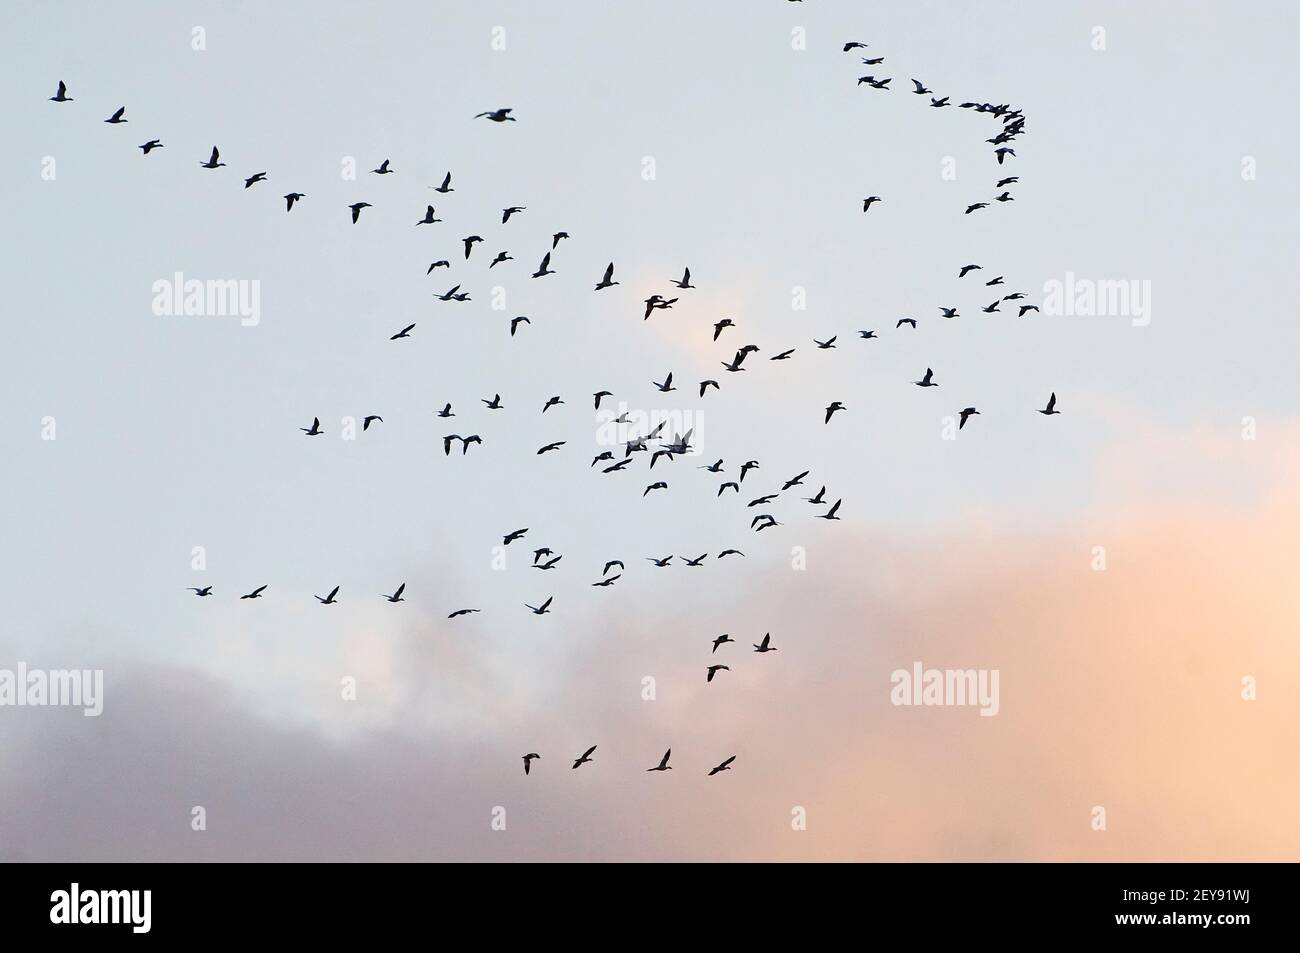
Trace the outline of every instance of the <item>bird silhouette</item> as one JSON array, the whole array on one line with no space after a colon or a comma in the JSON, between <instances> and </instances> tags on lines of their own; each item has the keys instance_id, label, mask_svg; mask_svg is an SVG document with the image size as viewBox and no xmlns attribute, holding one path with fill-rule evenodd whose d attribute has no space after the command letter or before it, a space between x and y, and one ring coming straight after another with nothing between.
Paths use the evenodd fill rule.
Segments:
<instances>
[{"instance_id":1,"label":"bird silhouette","mask_svg":"<svg viewBox=\"0 0 1300 953\"><path fill-rule=\"evenodd\" d=\"M732 763L736 760L736 756L733 755L724 760L724 761L709 771L708 776L711 777L721 772L731 770Z\"/></svg>"},{"instance_id":2,"label":"bird silhouette","mask_svg":"<svg viewBox=\"0 0 1300 953\"><path fill-rule=\"evenodd\" d=\"M600 290L620 284L612 279L614 268L614 263L610 262L607 266L600 282L595 285L595 290Z\"/></svg>"},{"instance_id":3,"label":"bird silhouette","mask_svg":"<svg viewBox=\"0 0 1300 953\"><path fill-rule=\"evenodd\" d=\"M219 161L219 150L215 145L212 149L210 158L204 162L200 162L201 167L209 169L214 169L225 166L227 164Z\"/></svg>"}]
</instances>

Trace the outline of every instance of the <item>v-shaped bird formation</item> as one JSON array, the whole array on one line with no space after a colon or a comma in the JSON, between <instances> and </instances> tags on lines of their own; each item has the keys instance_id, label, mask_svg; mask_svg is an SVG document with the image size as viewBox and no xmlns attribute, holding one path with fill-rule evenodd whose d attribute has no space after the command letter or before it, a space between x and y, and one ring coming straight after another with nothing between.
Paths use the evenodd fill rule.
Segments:
<instances>
[{"instance_id":1,"label":"v-shaped bird formation","mask_svg":"<svg viewBox=\"0 0 1300 953\"><path fill-rule=\"evenodd\" d=\"M844 498L829 493L825 483L811 496L789 496L813 472L807 468L754 495L743 490L748 474L763 472L758 460L748 460L729 470L722 458L711 464L692 468L720 478L715 487L702 488L712 499L721 501L727 493L745 503L720 502L714 505L740 506L740 520L748 516L750 532L759 533L785 525L776 515L779 511L787 520L805 518L839 521ZM515 447L523 466L529 458L555 455L558 460L567 460L575 478L602 479L630 471L637 454L643 454L647 473L663 460L665 475L680 457L696 455L692 428L683 433L665 432L665 420L636 433L626 414L616 416L607 409L606 423L618 429L617 449L600 449L585 468L566 439L549 440L540 447ZM429 263L424 275L447 269L449 289L431 295L440 304L452 305L474 300L468 288L474 283L477 268L486 271L521 267L515 255L505 248L475 252L478 245L493 248L478 228L451 234L445 256ZM718 347L718 365L730 375L755 370L754 378L759 378L768 364L803 358L800 347L812 348L834 358L862 345L840 342L840 331L810 337L807 341L795 341L761 361L759 346L747 342L735 348L719 343L725 332L730 340L742 332L742 322L729 315L716 320L710 317L703 329ZM435 418L448 419L459 416L453 408L471 403L475 410L465 412L465 424L455 426L464 433L429 432L430 437L441 440L448 465L473 466L469 450L495 439L493 420L495 414L539 413L508 401L495 391L490 398L474 395L453 395L440 409L429 411ZM561 243L571 238L566 230L552 231L549 247L534 250L516 249L523 262L537 262L536 266L522 265L528 281L573 275L585 293L619 296L616 263L611 261L575 266L562 252ZM1015 309L1018 319L1040 311L1036 305L1024 302L1027 293L1018 291L1002 294L1007 279L1000 274L981 281L991 270L978 263L953 264L951 273L972 291L970 305L985 314L1001 314L1004 302ZM1000 168L1017 155L1013 146L1025 132L1025 113L1005 103L962 101L956 106L988 117L997 125L992 135L984 141L992 147L992 157ZM672 310L698 288L691 268L683 266L680 277L664 278L675 289L670 293L654 293L642 300L625 301L623 305L633 323L641 324ZM662 569L707 569L729 557L745 558L740 548L728 547L712 556L691 546L686 553L650 554L631 564L641 573ZM657 477L636 485L644 506L656 505L655 500L680 492L700 492L700 475L687 480L686 474L660 477L656 470ZM912 90L896 90L890 84L894 77L860 76L856 84L872 93L906 92L929 99L918 104L937 110L951 106L950 95L938 96L919 79L911 78ZM725 634L712 638L704 684L720 686L734 676L730 663L711 661L736 640ZM1007 188L1019 184L1019 177L997 175L988 199L965 204L962 217L1015 200ZM853 401L836 400L825 407L808 408L809 421L828 427L842 426L842 418L852 416ZM608 589L632 573L622 559L605 555L593 562L604 567L589 587ZM278 178L275 173L252 164L247 175L234 175L230 189L257 194ZM545 545L534 550L530 568L542 573L565 574L574 564ZM564 612L564 599L534 591L532 598L519 598L517 604L536 617ZM456 215L426 203L422 211L417 210L414 226L430 226L429 235L443 234L436 227L450 228ZM375 223L362 213L377 206L361 198L349 202L339 201L339 209L359 232ZM511 317L506 336L523 340L544 331L544 323L535 327L528 314ZM528 213L528 204L507 204L500 208L500 222L479 223L508 235L511 221ZM912 384L927 391L925 395L912 392L916 398L933 397L933 388L942 393L943 369L926 368ZM960 431L983 413L966 398L948 408ZM387 336L398 347L419 345L419 321L412 321ZM400 155L396 161L386 156L370 172L376 183L404 173ZM191 159L207 174L223 175L219 170L230 168L215 144L206 158ZM488 109L472 117L503 125L520 121L510 107ZM849 201L860 202L868 223L878 216L877 205L889 206L889 196L872 195ZM568 412L563 393L549 397L539 412L549 420ZM646 394L678 392L671 368L659 380L646 382ZM710 378L682 386L703 401L709 390L721 391L721 380ZM620 396L632 401L643 394L618 395L596 385L586 392L594 397L594 410L600 415L603 401ZM283 213L293 213L297 205L322 190L285 192ZM151 162L164 161L153 154L166 148L162 139L152 138L135 147ZM341 602L342 584L331 584L325 596L310 593L321 606L335 606ZM81 107L61 105L78 102L61 80L50 101L72 111ZM934 306L941 326L945 321L961 319L960 305L945 303ZM392 592L366 595L395 605L406 601L406 582L401 583ZM908 314L897 319L892 333L915 334L920 318ZM445 171L437 185L427 186L444 198L455 193L452 171ZM319 437L329 432L317 415L312 417L310 425L298 428L306 437ZM462 619L483 611L477 607L446 606L448 620ZM753 653L763 655L778 651L769 632L753 644ZM526 527L501 532L502 547L524 539L531 529ZM596 762L597 745L592 745L572 762L573 770ZM127 124L126 106L119 106L101 122L115 126ZM1044 416L1060 415L1054 391L1042 408L1026 408ZM646 771L660 773L672 770L670 748ZM237 598L242 601L268 598L269 584L262 584ZM524 774L530 776L543 755L534 751L522 756ZM733 753L707 771L709 778L730 769L737 758ZM378 413L364 415L362 433L366 433L385 419ZM875 330L859 330L848 342L881 340ZM843 45L843 53L864 53L870 44L852 40ZM881 68L887 59L874 53L861 57L863 65ZM213 585L190 588L200 599L213 596ZM717 376L732 386L752 385L752 379ZM998 295L991 303L983 304L989 293ZM410 227L412 219L404 215L405 227ZM900 388L900 397L911 388Z\"/></svg>"}]
</instances>

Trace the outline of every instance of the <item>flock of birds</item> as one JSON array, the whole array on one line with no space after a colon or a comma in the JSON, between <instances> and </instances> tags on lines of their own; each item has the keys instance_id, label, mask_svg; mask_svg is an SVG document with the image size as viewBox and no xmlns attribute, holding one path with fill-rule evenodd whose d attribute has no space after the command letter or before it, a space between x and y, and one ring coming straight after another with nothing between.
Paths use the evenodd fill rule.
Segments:
<instances>
[{"instance_id":1,"label":"flock of birds","mask_svg":"<svg viewBox=\"0 0 1300 953\"><path fill-rule=\"evenodd\" d=\"M609 474L626 471L637 453L649 454L648 472L663 458L669 463L698 451L691 445L692 432L664 435L665 420L642 434L623 433L620 456L608 448L597 453L588 467ZM998 165L1016 154L1010 144L1024 134L1024 112L1007 104L961 102L958 107L989 115L1001 124L997 134L985 141L992 145ZM695 289L690 268L685 268L680 278L670 280L676 291L671 297L656 293L643 300L642 321L674 307L684 293ZM1022 292L1000 293L1006 279L1000 274L982 283L985 288L999 288L999 297L981 310L995 314L1003 302L1012 302L1021 317L1038 310ZM539 280L558 273L552 265L568 232L556 230L530 278ZM811 471L805 470L781 482L780 488L752 497L746 508L767 508L783 494L802 485ZM837 522L842 499L830 501L824 484L803 502L821 511L814 517ZM755 344L744 344L719 365L731 375L751 369L745 363L761 351ZM481 434L448 433L442 438L445 457L459 444L461 457L485 440ZM758 460L747 460L740 466L735 479L724 479L717 488L717 498L729 491L739 497L747 474L760 469ZM685 567L700 568L710 553L689 557L674 554L644 557L656 568L668 568L676 558ZM593 587L608 588L622 578L627 568L621 559L609 559ZM544 572L556 569L563 557L544 545L533 551L532 568ZM461 281L434 297L441 302L466 302L472 300ZM937 97L921 81L912 79L914 95L930 96L930 109L950 106L950 96ZM771 512L757 512L749 522L755 533L782 525ZM474 118L499 123L518 121L509 107L480 112ZM617 286L614 262L608 262L593 289L598 293ZM476 247L486 240L472 233L460 240L461 261L469 263ZM993 200L1002 203L1014 200L1006 188L1020 180L1015 176L998 179ZM718 342L724 333L738 328L733 318L722 318L712 325L712 342ZM857 82L874 90L889 90L892 77L861 76ZM199 167L209 171L227 167L216 145ZM552 612L553 595L535 604L524 603L524 608L539 616ZM242 179L244 191L269 181L268 171L258 171ZM651 384L658 393L676 392L672 371ZM823 425L849 408L838 399L824 408ZM500 393L479 400L489 413L505 411ZM357 224L370 203L361 200L347 205L352 224ZM500 223L503 227L528 208L512 204L502 209ZM416 227L442 223L434 206L428 204ZM933 368L928 368L913 384L924 389L938 387ZM306 193L292 190L284 195L286 213L308 197ZM964 406L957 414L959 431L980 411L974 406ZM455 191L450 170L432 190L444 196ZM322 605L338 605L341 586L336 585L324 596L313 596ZM418 325L414 321L389 336L391 341L409 340ZM528 315L511 318L508 335L515 337L522 327L532 324ZM165 147L162 141L154 137L138 146L145 157ZM497 251L487 266L489 270L514 260L508 250ZM310 438L326 434L318 417L300 430ZM668 480L647 482L641 497L668 490ZM710 389L721 390L719 379L699 380L698 395L702 400ZM387 157L370 173L381 177L398 174ZM757 654L776 652L769 633L753 646ZM599 414L603 401L615 396L610 390L593 390L594 410ZM424 275L452 267L451 256L430 262ZM837 348L838 334L824 339L813 339L813 345L822 351ZM503 547L522 539L530 530L526 527L504 534ZM66 85L60 81L51 102L72 103ZM379 595L391 604L404 602L405 582L390 594ZM727 664L709 664L705 682L712 683L719 672L731 671ZM128 123L123 106L103 121L114 126ZM560 451L567 442L561 439L541 446L537 456ZM798 348L790 347L768 357L769 362L791 360ZM573 770L593 761L594 744L572 763ZM475 606L453 609L446 618L454 619L482 611ZM263 584L238 598L242 600L262 599L269 585ZM733 640L725 633L713 639L710 657ZM562 395L551 396L541 407L542 415L565 402ZM976 262L958 268L959 279L985 269ZM698 469L726 476L722 458ZM736 757L732 755L709 771L709 777L730 769ZM650 771L670 771L671 748ZM939 306L939 315L946 320L960 317L957 307ZM450 401L434 414L441 420L457 416ZM917 318L899 317L893 329L916 328ZM363 417L362 432L384 421L379 414ZM874 194L863 199L863 214L885 199ZM1057 415L1055 392L1038 414ZM734 547L717 552L715 560L746 555ZM867 51L867 44L855 41L844 43L843 52ZM523 756L525 775L541 754L531 752ZM862 62L870 67L884 64L884 56L864 56ZM189 587L199 597L211 597L213 586ZM630 425L626 412L607 421L623 427ZM860 330L857 335L864 340L877 339L875 330ZM988 207L988 201L968 205L966 214Z\"/></svg>"}]
</instances>

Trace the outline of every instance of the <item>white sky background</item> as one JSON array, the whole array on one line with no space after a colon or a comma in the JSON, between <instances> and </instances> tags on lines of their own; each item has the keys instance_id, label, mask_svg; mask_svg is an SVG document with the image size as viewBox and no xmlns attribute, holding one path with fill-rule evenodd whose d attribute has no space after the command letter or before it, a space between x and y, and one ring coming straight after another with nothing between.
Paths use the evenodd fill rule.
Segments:
<instances>
[{"instance_id":1,"label":"white sky background","mask_svg":"<svg viewBox=\"0 0 1300 953\"><path fill-rule=\"evenodd\" d=\"M790 551L847 531L918 535L996 515L1028 527L1085 521L1098 506L1096 453L1146 426L1236 433L1242 417L1291 418L1297 413L1295 39L1293 4L764 3L719 3L51 4L9 3L0 12L6 147L0 155L6 315L0 427L5 477L0 577L8 616L0 662L78 668L120 659L185 666L228 682L259 711L337 727L340 674L395 692L394 627L449 641L495 676L487 707L545 701L549 682L609 633L594 620L635 616L666 632L762 631L765 606L728 601L728 576L787 565ZM688 409L701 414L702 456L606 476L587 467L597 450L589 395L604 388L634 409ZM1151 281L1154 317L1143 329L1121 318L984 316L993 274L1040 304L1044 281L1078 277ZM151 283L174 274L261 281L261 323L153 316ZM825 524L797 497L768 509L787 525L755 536L744 503L802 470L843 504L844 524ZM911 76L956 101L1012 102L1028 115L1017 158L998 168L986 143L997 121L909 94ZM1173 495L1232 497L1250 488L1175 469L1140 476ZM695 468L717 458L762 461L740 498L715 499L718 478ZM716 551L740 547L749 561L659 572L643 557ZM643 323L640 301L690 265L697 289ZM1004 175L1020 175L1013 202L963 216ZM953 443L939 439L941 417L973 403L983 412ZM338 440L339 417L375 413L386 422L350 443ZM506 574L490 570L491 546L526 525ZM466 458L441 454L446 432L483 434ZM568 231L545 280L527 278L559 229ZM762 348L736 376L717 365L748 341ZM524 565L541 544L565 556L545 575ZM612 557L629 569L612 589L589 588ZM887 63L869 68L839 48L856 38ZM596 295L590 290L611 258L622 285ZM431 297L460 281L474 302L448 305ZM497 126L472 116L510 105L520 121ZM854 84L866 72L895 78L888 94ZM230 166L211 173L197 166L215 143ZM390 607L375 597L406 581L408 604ZM555 595L554 614L536 619L521 607ZM488 240L464 263L459 239L474 232ZM649 384L671 370L681 390L661 396ZM485 610L448 627L438 620L463 605ZM342 603L326 610L310 598L337 585ZM190 571L192 546L208 548L208 572ZM838 398L850 409L823 427L822 408ZM738 324L713 345L710 325L728 315ZM339 179L342 157L357 157L358 182ZM58 441L39 439L43 416L58 418ZM695 384L707 375L724 387L697 401ZM1062 417L1033 414L1055 390ZM475 719L450 701L433 719ZM488 305L494 284L508 289L506 312ZM807 287L808 310L791 311L792 287ZM497 391L507 410L492 415L478 401ZM1258 181L1241 180L1245 155L1258 158ZM445 222L414 228L428 202ZM47 103L62 78L76 102ZM143 158L136 145L157 136L166 148ZM943 157L957 157L957 181L940 178ZM57 159L57 180L41 181L42 157ZM207 50L191 50L191 27L206 28ZM642 156L655 157L657 181L641 180ZM1107 51L1089 47L1095 25L1107 29ZM790 49L795 26L807 28L808 50ZM240 179L261 170L270 180L244 192ZM490 49L492 27L505 27L507 50ZM644 485L661 478L671 489L642 500ZM902 314L919 318L916 333L892 329ZM185 588L209 583L217 596L198 601ZM929 365L941 387L911 387ZM456 192L429 192L450 168ZM346 205L372 202L354 227ZM261 603L234 599L267 582ZM962 318L943 322L938 306L958 305ZM127 126L100 122L125 104ZM287 216L282 194L308 194ZM365 174L388 157L397 175ZM316 415L328 436L301 436ZM511 340L509 317L533 319ZM486 271L500 248L517 259ZM501 208L528 206L503 228ZM411 340L387 338L416 320ZM886 199L863 216L865 194ZM834 352L811 345L838 333ZM986 269L956 280L966 261ZM454 266L424 277L437 257ZM797 346L785 365L766 357ZM457 418L432 416L448 400ZM548 396L567 400L541 417Z\"/></svg>"}]
</instances>

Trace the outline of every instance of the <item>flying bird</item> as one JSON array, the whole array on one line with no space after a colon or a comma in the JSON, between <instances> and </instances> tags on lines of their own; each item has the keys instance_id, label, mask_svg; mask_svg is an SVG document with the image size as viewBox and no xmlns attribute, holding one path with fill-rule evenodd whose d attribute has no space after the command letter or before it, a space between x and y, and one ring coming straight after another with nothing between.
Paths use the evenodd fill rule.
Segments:
<instances>
[{"instance_id":1,"label":"flying bird","mask_svg":"<svg viewBox=\"0 0 1300 953\"><path fill-rule=\"evenodd\" d=\"M353 224L357 224L362 209L371 207L370 203L362 202L357 202L348 206L351 210L351 220Z\"/></svg>"},{"instance_id":2,"label":"flying bird","mask_svg":"<svg viewBox=\"0 0 1300 953\"><path fill-rule=\"evenodd\" d=\"M415 225L433 224L443 221L435 217L435 208L431 205L427 205L424 217L416 222Z\"/></svg>"},{"instance_id":3,"label":"flying bird","mask_svg":"<svg viewBox=\"0 0 1300 953\"><path fill-rule=\"evenodd\" d=\"M716 653L717 648L723 644L734 643L735 640L730 638L729 634L725 633L713 639L711 654Z\"/></svg>"},{"instance_id":4,"label":"flying bird","mask_svg":"<svg viewBox=\"0 0 1300 953\"><path fill-rule=\"evenodd\" d=\"M835 401L826 407L825 414L824 423L828 424L834 413L846 409L840 401Z\"/></svg>"},{"instance_id":5,"label":"flying bird","mask_svg":"<svg viewBox=\"0 0 1300 953\"><path fill-rule=\"evenodd\" d=\"M313 419L311 428L298 428L309 436L321 435L323 432L320 428L320 422L318 417Z\"/></svg>"},{"instance_id":6,"label":"flying bird","mask_svg":"<svg viewBox=\"0 0 1300 953\"><path fill-rule=\"evenodd\" d=\"M736 756L734 754L723 761L723 762L710 770L708 776L711 777L721 772L731 770L732 763L736 760Z\"/></svg>"},{"instance_id":7,"label":"flying bird","mask_svg":"<svg viewBox=\"0 0 1300 953\"><path fill-rule=\"evenodd\" d=\"M1038 413L1045 415L1055 415L1061 413L1055 409L1056 401L1056 394L1053 392L1050 397L1045 409L1039 410Z\"/></svg>"},{"instance_id":8,"label":"flying bird","mask_svg":"<svg viewBox=\"0 0 1300 953\"><path fill-rule=\"evenodd\" d=\"M448 619L454 618L472 613L480 612L482 610L475 608L466 608L464 609L456 610L448 615Z\"/></svg>"},{"instance_id":9,"label":"flying bird","mask_svg":"<svg viewBox=\"0 0 1300 953\"><path fill-rule=\"evenodd\" d=\"M534 614L541 615L548 613L553 597L548 597L546 601L542 603L540 607L535 607L525 603L525 607L531 610Z\"/></svg>"},{"instance_id":10,"label":"flying bird","mask_svg":"<svg viewBox=\"0 0 1300 953\"><path fill-rule=\"evenodd\" d=\"M726 665L719 664L708 666L706 681L707 683L711 683L718 671L728 671L731 669Z\"/></svg>"},{"instance_id":11,"label":"flying bird","mask_svg":"<svg viewBox=\"0 0 1300 953\"><path fill-rule=\"evenodd\" d=\"M396 603L405 601L402 596L405 588L405 583L402 583L392 595L381 594L383 598L392 603Z\"/></svg>"},{"instance_id":12,"label":"flying bird","mask_svg":"<svg viewBox=\"0 0 1300 953\"><path fill-rule=\"evenodd\" d=\"M49 101L60 102L67 102L74 101L74 99L66 95L67 89L66 84L60 80L55 96L49 98Z\"/></svg>"},{"instance_id":13,"label":"flying bird","mask_svg":"<svg viewBox=\"0 0 1300 953\"><path fill-rule=\"evenodd\" d=\"M874 195L865 198L863 201L863 213L867 212L873 203L879 202L884 200L879 196Z\"/></svg>"},{"instance_id":14,"label":"flying bird","mask_svg":"<svg viewBox=\"0 0 1300 953\"><path fill-rule=\"evenodd\" d=\"M778 650L770 645L770 633L766 633L760 643L754 645L755 652L764 653Z\"/></svg>"},{"instance_id":15,"label":"flying bird","mask_svg":"<svg viewBox=\"0 0 1300 953\"><path fill-rule=\"evenodd\" d=\"M614 268L614 263L610 262L606 268L603 276L599 283L595 285L594 290L600 290L620 284L612 279Z\"/></svg>"},{"instance_id":16,"label":"flying bird","mask_svg":"<svg viewBox=\"0 0 1300 953\"><path fill-rule=\"evenodd\" d=\"M383 175L390 174L394 171L390 167L390 160L385 159L378 168L371 170L371 174L378 174Z\"/></svg>"},{"instance_id":17,"label":"flying bird","mask_svg":"<svg viewBox=\"0 0 1300 953\"><path fill-rule=\"evenodd\" d=\"M326 605L334 604L337 602L336 597L340 587L336 585L330 592L327 597L314 596L321 604Z\"/></svg>"},{"instance_id":18,"label":"flying bird","mask_svg":"<svg viewBox=\"0 0 1300 953\"><path fill-rule=\"evenodd\" d=\"M295 203L306 196L302 193L292 192L283 196L286 201L286 212L291 211Z\"/></svg>"},{"instance_id":19,"label":"flying bird","mask_svg":"<svg viewBox=\"0 0 1300 953\"><path fill-rule=\"evenodd\" d=\"M525 528L513 531L503 537L503 545L508 545L512 542L521 538L528 532L528 528Z\"/></svg>"},{"instance_id":20,"label":"flying bird","mask_svg":"<svg viewBox=\"0 0 1300 953\"><path fill-rule=\"evenodd\" d=\"M932 380L933 374L932 368L927 368L925 374L921 380L913 382L916 386L925 387L934 387L939 386Z\"/></svg>"},{"instance_id":21,"label":"flying bird","mask_svg":"<svg viewBox=\"0 0 1300 953\"><path fill-rule=\"evenodd\" d=\"M968 407L960 411L959 430L963 428L970 416L979 415L979 411L973 407Z\"/></svg>"},{"instance_id":22,"label":"flying bird","mask_svg":"<svg viewBox=\"0 0 1300 953\"><path fill-rule=\"evenodd\" d=\"M513 206L503 209L502 220L503 225L507 223L511 217L513 215L523 211L526 207Z\"/></svg>"},{"instance_id":23,"label":"flying bird","mask_svg":"<svg viewBox=\"0 0 1300 953\"><path fill-rule=\"evenodd\" d=\"M668 763L671 753L671 749L667 749L658 765L646 770L649 772L653 772L671 770L671 767Z\"/></svg>"},{"instance_id":24,"label":"flying bird","mask_svg":"<svg viewBox=\"0 0 1300 953\"><path fill-rule=\"evenodd\" d=\"M520 324L532 324L529 318L525 316L517 316L510 321L510 335L511 337L515 336L517 329Z\"/></svg>"},{"instance_id":25,"label":"flying bird","mask_svg":"<svg viewBox=\"0 0 1300 953\"><path fill-rule=\"evenodd\" d=\"M842 501L838 499L825 514L819 514L814 518L821 518L829 520L837 520L841 519L836 515Z\"/></svg>"},{"instance_id":26,"label":"flying bird","mask_svg":"<svg viewBox=\"0 0 1300 953\"><path fill-rule=\"evenodd\" d=\"M374 422L383 422L383 418L378 415L368 415L363 418L363 432L368 431L370 425Z\"/></svg>"},{"instance_id":27,"label":"flying bird","mask_svg":"<svg viewBox=\"0 0 1300 953\"><path fill-rule=\"evenodd\" d=\"M451 186L451 174L448 170L440 186L436 187L431 187L433 190L443 194L449 193L455 190Z\"/></svg>"},{"instance_id":28,"label":"flying bird","mask_svg":"<svg viewBox=\"0 0 1300 953\"><path fill-rule=\"evenodd\" d=\"M163 143L157 139L152 139L137 147L142 150L143 154L147 155L154 149L163 147Z\"/></svg>"},{"instance_id":29,"label":"flying bird","mask_svg":"<svg viewBox=\"0 0 1300 953\"><path fill-rule=\"evenodd\" d=\"M250 593L240 596L240 600L261 598L263 592L267 587L266 583L258 587Z\"/></svg>"},{"instance_id":30,"label":"flying bird","mask_svg":"<svg viewBox=\"0 0 1300 953\"><path fill-rule=\"evenodd\" d=\"M205 162L200 162L201 167L209 169L214 169L225 166L227 164L219 161L219 150L215 145L212 149L210 158Z\"/></svg>"},{"instance_id":31,"label":"flying bird","mask_svg":"<svg viewBox=\"0 0 1300 953\"><path fill-rule=\"evenodd\" d=\"M511 108L500 108L495 110L486 111L476 115L475 118L487 118L494 122L501 123L507 121L517 121L514 116L507 115L514 110Z\"/></svg>"},{"instance_id":32,"label":"flying bird","mask_svg":"<svg viewBox=\"0 0 1300 953\"><path fill-rule=\"evenodd\" d=\"M267 177L267 172L260 172L249 177L244 180L244 188L246 189L259 182L266 181Z\"/></svg>"},{"instance_id":33,"label":"flying bird","mask_svg":"<svg viewBox=\"0 0 1300 953\"><path fill-rule=\"evenodd\" d=\"M679 280L670 280L671 283L680 289L692 289L696 287L690 283L690 270L688 266L684 271L683 277Z\"/></svg>"},{"instance_id":34,"label":"flying bird","mask_svg":"<svg viewBox=\"0 0 1300 953\"><path fill-rule=\"evenodd\" d=\"M415 323L411 323L389 338L392 340L396 340L410 337L410 331L413 330L416 325Z\"/></svg>"},{"instance_id":35,"label":"flying bird","mask_svg":"<svg viewBox=\"0 0 1300 953\"><path fill-rule=\"evenodd\" d=\"M129 122L124 118L125 107L119 107L113 114L112 116L104 120L105 123L114 124L119 124Z\"/></svg>"},{"instance_id":36,"label":"flying bird","mask_svg":"<svg viewBox=\"0 0 1300 953\"><path fill-rule=\"evenodd\" d=\"M201 588L189 587L190 591L192 591L199 597L205 597L211 595L212 590L212 586L207 586Z\"/></svg>"},{"instance_id":37,"label":"flying bird","mask_svg":"<svg viewBox=\"0 0 1300 953\"><path fill-rule=\"evenodd\" d=\"M593 760L591 756L597 748L597 745L593 745L584 752L579 758L574 761L572 768L576 769L584 763L592 762Z\"/></svg>"},{"instance_id":38,"label":"flying bird","mask_svg":"<svg viewBox=\"0 0 1300 953\"><path fill-rule=\"evenodd\" d=\"M537 278L556 273L557 272L549 267L551 256L551 252L547 252L544 256L539 265L537 271L530 277Z\"/></svg>"},{"instance_id":39,"label":"flying bird","mask_svg":"<svg viewBox=\"0 0 1300 953\"><path fill-rule=\"evenodd\" d=\"M528 753L521 757L524 763L525 776L530 773L530 767L532 760L541 758L540 754L534 753Z\"/></svg>"}]
</instances>

